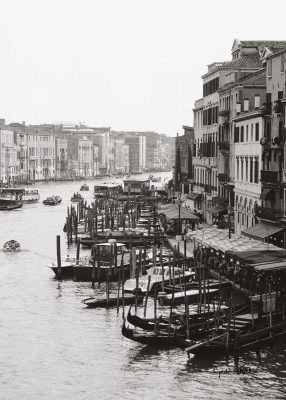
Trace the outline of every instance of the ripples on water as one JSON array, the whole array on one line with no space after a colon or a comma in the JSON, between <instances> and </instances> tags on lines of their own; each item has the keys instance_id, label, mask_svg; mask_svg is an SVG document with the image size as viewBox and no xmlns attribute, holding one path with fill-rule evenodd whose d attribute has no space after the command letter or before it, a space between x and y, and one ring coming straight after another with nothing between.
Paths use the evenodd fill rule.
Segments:
<instances>
[{"instance_id":1,"label":"ripples on water","mask_svg":"<svg viewBox=\"0 0 286 400\"><path fill-rule=\"evenodd\" d=\"M15 254L0 253L0 332L1 342L0 399L38 399L42 400L61 399L75 400L84 399L177 399L244 399L248 398L285 399L286 393L284 388L286 373L285 355L286 347L283 343L263 351L260 361L255 353L246 353L240 362L250 367L251 372L243 376L232 372L234 364L227 365L223 357L194 357L189 360L184 352L178 349L162 350L151 349L123 338L121 334L121 311L118 317L115 310L87 310L80 301L86 297L92 296L94 292L89 283L55 280L52 273L45 265L56 257L56 235L61 233L62 253L67 253L64 235L62 230L71 195L79 189L81 183L46 183L35 185L41 191L41 200L50 195L58 193L63 199L62 205L50 207L41 204L26 205L18 211L0 213L0 248L6 240L14 239L20 242L23 252ZM229 373L220 376L212 371L215 364L219 370L229 369ZM92 199L92 192L82 192L88 201Z\"/></svg>"}]
</instances>

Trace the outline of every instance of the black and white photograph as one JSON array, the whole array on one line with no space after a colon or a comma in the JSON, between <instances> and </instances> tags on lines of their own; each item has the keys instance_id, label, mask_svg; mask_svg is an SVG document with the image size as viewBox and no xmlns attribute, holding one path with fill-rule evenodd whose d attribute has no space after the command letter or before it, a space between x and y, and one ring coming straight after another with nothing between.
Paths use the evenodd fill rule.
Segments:
<instances>
[{"instance_id":1,"label":"black and white photograph","mask_svg":"<svg viewBox=\"0 0 286 400\"><path fill-rule=\"evenodd\" d=\"M0 0L0 396L0 400L269 400L286 399L286 58L285 1L181 0Z\"/></svg>"}]
</instances>

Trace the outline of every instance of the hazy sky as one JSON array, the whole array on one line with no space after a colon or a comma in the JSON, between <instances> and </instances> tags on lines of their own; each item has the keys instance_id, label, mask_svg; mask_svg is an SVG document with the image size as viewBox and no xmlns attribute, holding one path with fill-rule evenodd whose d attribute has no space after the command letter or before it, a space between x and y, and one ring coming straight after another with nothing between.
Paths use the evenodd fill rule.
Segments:
<instances>
[{"instance_id":1,"label":"hazy sky","mask_svg":"<svg viewBox=\"0 0 286 400\"><path fill-rule=\"evenodd\" d=\"M261 39L286 40L285 18L286 4L284 0L272 2L263 0L221 0L16 0L0 0L0 116L9 122L25 120L28 124L46 122L82 122L96 126L110 126L116 130L152 130L170 135L182 132L182 124L192 124L192 110L194 101L202 96L202 85L201 76L207 71L207 64L230 59L233 40L237 37L242 40Z\"/></svg>"}]
</instances>

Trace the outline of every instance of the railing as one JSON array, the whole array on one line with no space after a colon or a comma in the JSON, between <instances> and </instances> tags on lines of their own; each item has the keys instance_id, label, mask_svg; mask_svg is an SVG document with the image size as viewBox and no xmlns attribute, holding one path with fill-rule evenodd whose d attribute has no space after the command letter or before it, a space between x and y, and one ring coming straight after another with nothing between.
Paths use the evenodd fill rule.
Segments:
<instances>
[{"instance_id":1,"label":"railing","mask_svg":"<svg viewBox=\"0 0 286 400\"><path fill-rule=\"evenodd\" d=\"M261 170L261 182L266 183L274 184L278 184L279 182L279 172L277 171L275 171Z\"/></svg>"},{"instance_id":2,"label":"railing","mask_svg":"<svg viewBox=\"0 0 286 400\"><path fill-rule=\"evenodd\" d=\"M257 206L255 210L255 213L256 217L273 221L278 221L282 218L284 217L285 213L284 211L280 209L276 209L268 208L260 206Z\"/></svg>"}]
</instances>

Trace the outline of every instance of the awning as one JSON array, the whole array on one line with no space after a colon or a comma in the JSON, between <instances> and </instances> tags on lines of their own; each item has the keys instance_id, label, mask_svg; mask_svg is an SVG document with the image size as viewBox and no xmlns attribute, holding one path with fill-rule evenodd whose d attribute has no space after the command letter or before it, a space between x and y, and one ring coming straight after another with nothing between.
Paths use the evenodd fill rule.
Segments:
<instances>
[{"instance_id":1,"label":"awning","mask_svg":"<svg viewBox=\"0 0 286 400\"><path fill-rule=\"evenodd\" d=\"M263 222L261 222L249 228L242 232L241 233L242 235L262 241L269 236L284 230L286 228L281 226L270 224Z\"/></svg>"},{"instance_id":2,"label":"awning","mask_svg":"<svg viewBox=\"0 0 286 400\"><path fill-rule=\"evenodd\" d=\"M273 270L276 269L285 269L286 267L286 261L281 261L283 262L275 262L262 264L254 265L254 269L257 271Z\"/></svg>"},{"instance_id":3,"label":"awning","mask_svg":"<svg viewBox=\"0 0 286 400\"><path fill-rule=\"evenodd\" d=\"M186 198L191 200L195 200L201 197L201 194L197 193L193 193L193 192L189 194L186 196Z\"/></svg>"},{"instance_id":4,"label":"awning","mask_svg":"<svg viewBox=\"0 0 286 400\"><path fill-rule=\"evenodd\" d=\"M263 189L262 194L261 192L260 199L263 200L267 200L274 201L275 199L275 191L272 189Z\"/></svg>"},{"instance_id":5,"label":"awning","mask_svg":"<svg viewBox=\"0 0 286 400\"><path fill-rule=\"evenodd\" d=\"M223 205L217 205L207 210L209 212L213 213L217 213L222 212L227 210L227 207Z\"/></svg>"}]
</instances>

